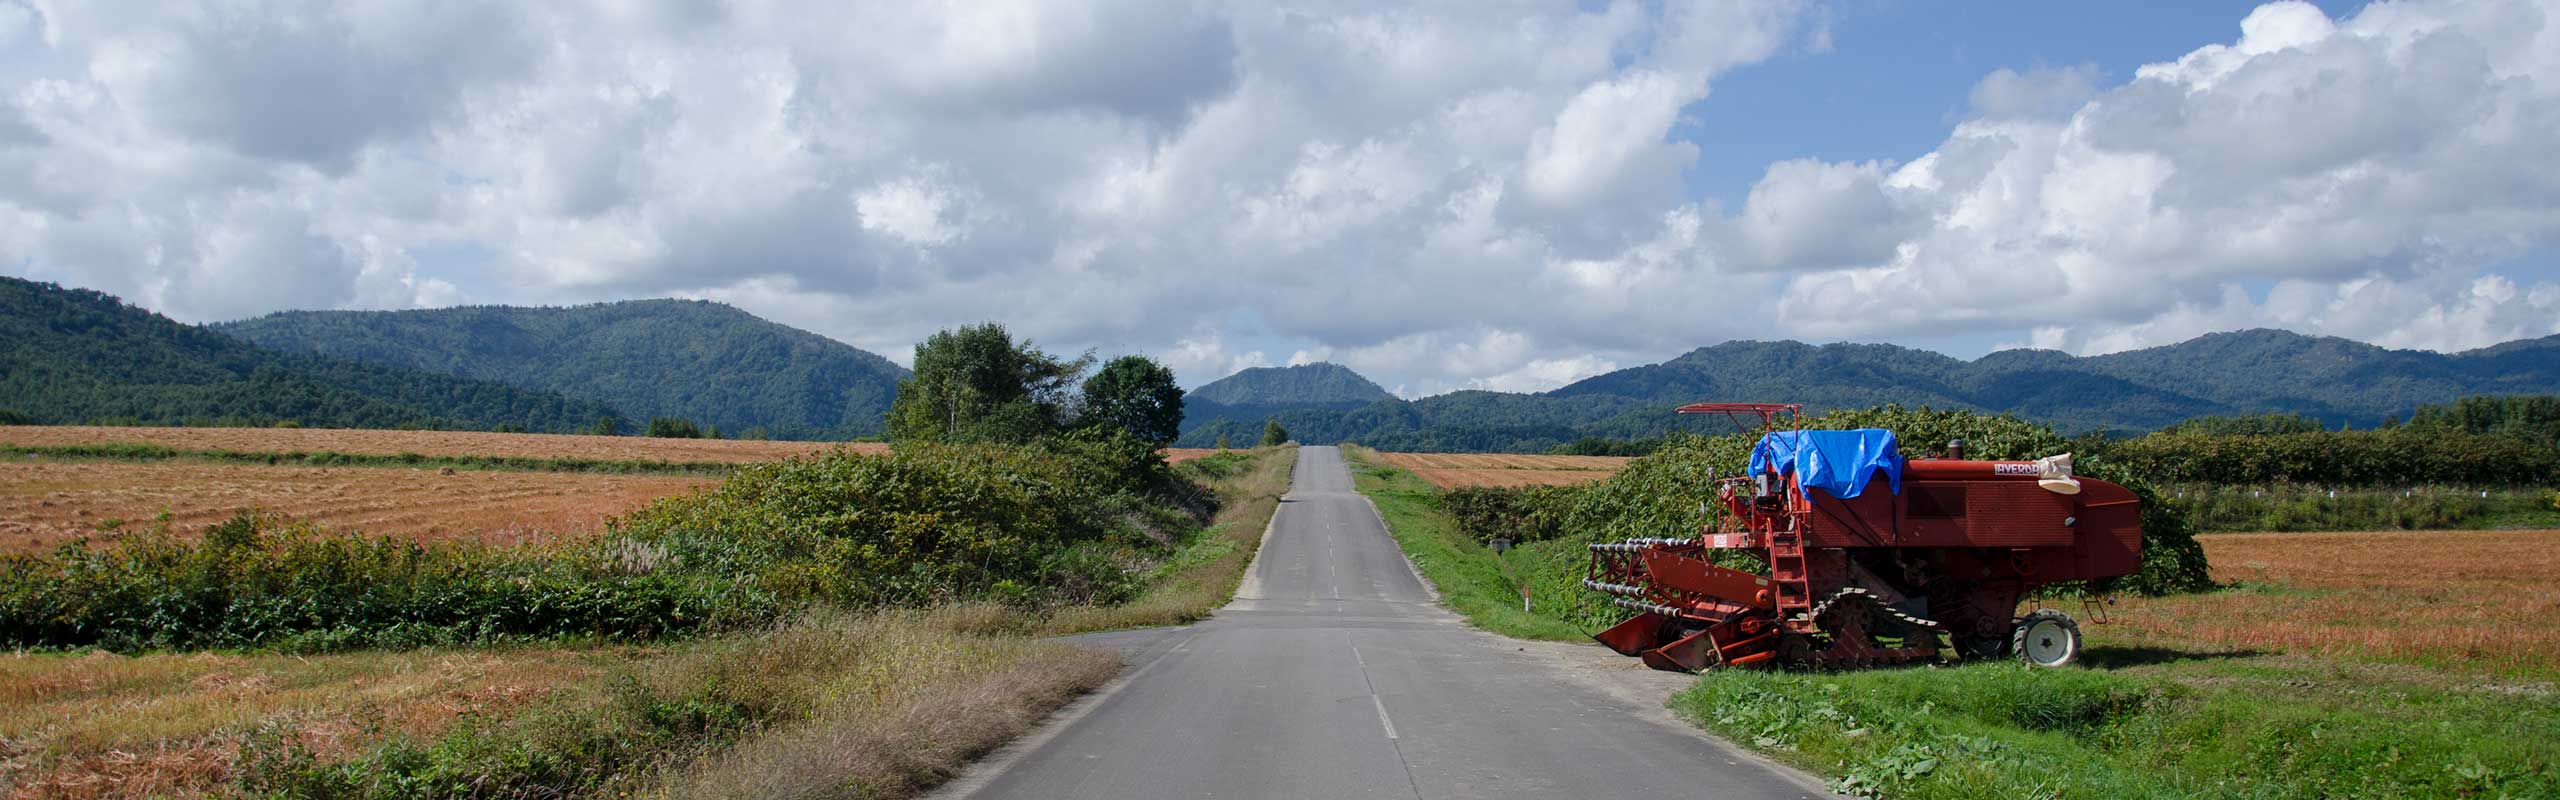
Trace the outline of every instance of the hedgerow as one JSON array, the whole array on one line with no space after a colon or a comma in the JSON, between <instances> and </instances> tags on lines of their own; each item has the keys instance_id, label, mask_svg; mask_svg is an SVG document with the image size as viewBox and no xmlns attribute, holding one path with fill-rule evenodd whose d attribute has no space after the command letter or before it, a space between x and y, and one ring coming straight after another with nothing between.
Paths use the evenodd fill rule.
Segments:
<instances>
[{"instance_id":1,"label":"hedgerow","mask_svg":"<svg viewBox=\"0 0 2560 800\"><path fill-rule=\"evenodd\" d=\"M744 467L717 489L667 499L617 520L597 540L540 549L328 535L303 524L244 513L187 542L161 531L99 549L76 543L47 554L0 557L0 646L138 649L221 647L330 648L484 643L579 636L647 640L762 622L802 608L914 606L962 600L993 600L1030 611L1066 603L1115 602L1134 596L1150 560L1190 537L1215 508L1215 497L1167 467L1151 448L1125 435L1087 432L1025 445L909 445L882 457L847 450Z\"/></svg>"}]
</instances>

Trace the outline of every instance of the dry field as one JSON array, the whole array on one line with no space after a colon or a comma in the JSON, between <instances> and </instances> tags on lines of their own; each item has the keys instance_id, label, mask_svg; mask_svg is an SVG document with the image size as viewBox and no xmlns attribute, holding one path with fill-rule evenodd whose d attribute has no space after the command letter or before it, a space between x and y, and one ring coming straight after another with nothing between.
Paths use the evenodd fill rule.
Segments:
<instances>
[{"instance_id":1,"label":"dry field","mask_svg":"<svg viewBox=\"0 0 2560 800\"><path fill-rule=\"evenodd\" d=\"M2560 546L2560 530L2238 534L2201 535L2218 580L2242 584L2233 590L2175 597L2126 599L2115 610L2110 633L2164 641L2199 642L2253 650L2405 662L2546 677L2560 669Z\"/></svg>"},{"instance_id":2,"label":"dry field","mask_svg":"<svg viewBox=\"0 0 2560 800\"><path fill-rule=\"evenodd\" d=\"M605 520L660 498L716 484L718 479L694 477L460 470L446 475L435 469L275 467L258 465L0 460L0 553L43 551L82 535L100 544L153 527L165 512L172 531L190 536L242 509L253 508L313 522L328 530L431 540L472 539L494 543L508 543L597 530Z\"/></svg>"},{"instance_id":3,"label":"dry field","mask_svg":"<svg viewBox=\"0 0 2560 800\"><path fill-rule=\"evenodd\" d=\"M515 740L487 733L498 721L546 708L577 723L602 725L617 698L700 698L711 684L807 713L664 779L666 796L784 797L817 786L869 786L878 795L902 796L923 779L952 772L971 755L1018 735L1057 706L1109 679L1120 668L1113 654L1047 641L972 633L970 627L1007 615L999 608L961 608L918 613L861 616L817 615L774 629L665 646L385 651L306 656L278 654L0 654L0 796L64 798L230 796L243 741L264 731L282 733L328 762L344 759L396 735L417 742L468 732L502 753Z\"/></svg>"},{"instance_id":4,"label":"dry field","mask_svg":"<svg viewBox=\"0 0 2560 800\"><path fill-rule=\"evenodd\" d=\"M534 649L482 652L422 651L309 656L198 653L126 657L104 652L75 655L17 653L0 657L0 784L13 796L76 797L201 796L222 784L238 754L238 738L262 724L292 722L313 749L338 756L386 734L432 737L463 715L503 715L567 685L590 681L610 664L633 657L626 647L577 650Z\"/></svg>"},{"instance_id":5,"label":"dry field","mask_svg":"<svg viewBox=\"0 0 2560 800\"><path fill-rule=\"evenodd\" d=\"M1168 448L1163 451L1167 463L1178 463L1215 454L1222 451L1214 448Z\"/></svg>"},{"instance_id":6,"label":"dry field","mask_svg":"<svg viewBox=\"0 0 2560 800\"><path fill-rule=\"evenodd\" d=\"M1380 458L1389 465L1406 470L1441 488L1575 485L1599 480L1610 476L1632 459L1627 457L1549 455L1379 453Z\"/></svg>"},{"instance_id":7,"label":"dry field","mask_svg":"<svg viewBox=\"0 0 2560 800\"><path fill-rule=\"evenodd\" d=\"M55 446L105 443L158 445L181 450L222 450L242 452L339 452L348 454L506 457L542 459L579 458L592 460L739 463L773 460L824 451L837 443L438 431L316 429L43 426L0 426L0 446ZM886 444L866 443L851 445L864 452L886 452Z\"/></svg>"},{"instance_id":8,"label":"dry field","mask_svg":"<svg viewBox=\"0 0 2560 800\"><path fill-rule=\"evenodd\" d=\"M823 452L838 443L820 442L652 438L648 437L393 430L63 426L0 426L0 446L38 447L95 444L149 444L183 450L272 453L323 452L376 455L475 456L543 459L572 458L613 461L658 461L676 463L749 463ZM1164 451L1169 462L1175 463L1220 452L1209 448L1171 448ZM848 446L863 453L886 453L890 446L883 443L854 443Z\"/></svg>"}]
</instances>

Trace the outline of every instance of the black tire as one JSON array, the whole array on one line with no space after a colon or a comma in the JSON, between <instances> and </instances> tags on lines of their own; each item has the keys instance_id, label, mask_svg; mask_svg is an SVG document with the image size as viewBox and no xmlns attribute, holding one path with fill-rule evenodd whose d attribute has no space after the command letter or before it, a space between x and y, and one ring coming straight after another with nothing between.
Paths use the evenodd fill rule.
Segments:
<instances>
[{"instance_id":1,"label":"black tire","mask_svg":"<svg viewBox=\"0 0 2560 800\"><path fill-rule=\"evenodd\" d=\"M1957 648L1963 660L1970 662L1987 662L2006 657L2010 654L2014 632L2010 632L2009 636L1998 633L1956 637Z\"/></svg>"},{"instance_id":2,"label":"black tire","mask_svg":"<svg viewBox=\"0 0 2560 800\"><path fill-rule=\"evenodd\" d=\"M2008 651L2025 664L2043 667L2060 667L2075 664L2081 654L2082 638L2076 622L2066 612L2050 609L2040 609L2021 618L2014 627Z\"/></svg>"}]
</instances>

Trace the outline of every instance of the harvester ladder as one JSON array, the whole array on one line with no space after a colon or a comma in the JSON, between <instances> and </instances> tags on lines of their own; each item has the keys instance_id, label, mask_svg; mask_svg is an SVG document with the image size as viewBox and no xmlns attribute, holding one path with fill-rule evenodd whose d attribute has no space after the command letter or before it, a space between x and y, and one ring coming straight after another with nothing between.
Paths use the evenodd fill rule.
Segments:
<instances>
[{"instance_id":1,"label":"harvester ladder","mask_svg":"<svg viewBox=\"0 0 2560 800\"><path fill-rule=\"evenodd\" d=\"M1807 563L1801 537L1800 519L1791 514L1784 529L1773 529L1769 534L1769 556L1777 617L1783 622L1795 620L1799 615L1809 613L1812 605Z\"/></svg>"}]
</instances>

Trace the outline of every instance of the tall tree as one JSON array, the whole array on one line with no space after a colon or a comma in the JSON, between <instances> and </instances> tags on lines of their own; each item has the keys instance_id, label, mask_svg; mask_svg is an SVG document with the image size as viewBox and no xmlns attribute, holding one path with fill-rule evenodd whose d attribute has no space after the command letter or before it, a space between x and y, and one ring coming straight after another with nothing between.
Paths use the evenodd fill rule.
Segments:
<instances>
[{"instance_id":1,"label":"tall tree","mask_svg":"<svg viewBox=\"0 0 2560 800\"><path fill-rule=\"evenodd\" d=\"M1274 419L1268 419L1259 446L1273 446L1287 444L1289 434L1275 417Z\"/></svg>"},{"instance_id":2,"label":"tall tree","mask_svg":"<svg viewBox=\"0 0 2560 800\"><path fill-rule=\"evenodd\" d=\"M1092 361L1090 356L1064 360L1041 351L1027 341L1017 343L999 323L984 323L938 332L917 346L913 376L901 381L887 420L889 437L897 441L1029 441L1060 429L1077 381Z\"/></svg>"},{"instance_id":3,"label":"tall tree","mask_svg":"<svg viewBox=\"0 0 2560 800\"><path fill-rule=\"evenodd\" d=\"M1178 437L1183 416L1184 394L1170 369L1145 356L1129 355L1113 359L1083 383L1081 420L1088 424L1114 426L1127 431L1139 439L1160 448L1168 445Z\"/></svg>"}]
</instances>

